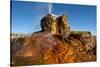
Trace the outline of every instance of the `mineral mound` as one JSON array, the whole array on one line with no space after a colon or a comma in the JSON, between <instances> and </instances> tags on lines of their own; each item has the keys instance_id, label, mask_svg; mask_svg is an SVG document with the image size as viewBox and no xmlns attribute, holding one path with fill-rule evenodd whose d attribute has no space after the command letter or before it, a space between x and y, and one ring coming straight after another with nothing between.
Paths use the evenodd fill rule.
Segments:
<instances>
[{"instance_id":1,"label":"mineral mound","mask_svg":"<svg viewBox=\"0 0 100 67\"><path fill-rule=\"evenodd\" d=\"M31 36L22 38L23 37L15 38L11 39L11 65L14 66L31 65L50 64L55 64L70 63L83 62L87 62L96 61L96 36L94 36L88 31L71 31L67 19L68 18L64 15L62 15L56 18L50 14L48 14L42 18L41 21L41 31L36 32L32 33L32 35Z\"/></svg>"}]
</instances>

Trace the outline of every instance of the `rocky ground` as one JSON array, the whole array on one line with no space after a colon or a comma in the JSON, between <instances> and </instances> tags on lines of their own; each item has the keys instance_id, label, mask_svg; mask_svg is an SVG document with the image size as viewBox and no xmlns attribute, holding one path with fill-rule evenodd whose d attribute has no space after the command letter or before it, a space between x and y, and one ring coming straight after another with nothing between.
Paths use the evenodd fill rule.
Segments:
<instances>
[{"instance_id":1,"label":"rocky ground","mask_svg":"<svg viewBox=\"0 0 100 67\"><path fill-rule=\"evenodd\" d=\"M11 65L16 66L29 65L33 65L50 64L57 64L68 63L85 62L89 62L96 61L96 36L93 36L90 32L82 31L70 31L70 28L66 21L65 22L66 18L67 17L63 16L59 17L55 20L51 15L47 16L42 19L41 22L42 22L41 24L42 30L38 32L33 33L31 36L29 36L22 38L15 38L11 39ZM57 19L58 19L60 20L57 21ZM54 21L51 21L52 19ZM49 19L50 21L48 21ZM61 21L61 25L60 23ZM50 25L47 25L48 24Z\"/></svg>"},{"instance_id":2,"label":"rocky ground","mask_svg":"<svg viewBox=\"0 0 100 67\"><path fill-rule=\"evenodd\" d=\"M49 33L35 33L37 34L33 34L31 37L27 38L18 38L16 42L18 43L14 44L13 43L12 50L12 64L15 65L23 65L38 64L51 64L66 63L81 62L97 61L96 60L96 39L93 37L88 37L87 43L86 41L85 43L85 38L87 39L85 35L85 37L80 37L80 39L76 36L75 38L76 33L75 35L70 35L70 37L69 38L65 40L61 40L61 36L60 35L56 35ZM81 38L83 39L84 38L84 42L83 40L81 42ZM91 45L90 43L91 41Z\"/></svg>"}]
</instances>

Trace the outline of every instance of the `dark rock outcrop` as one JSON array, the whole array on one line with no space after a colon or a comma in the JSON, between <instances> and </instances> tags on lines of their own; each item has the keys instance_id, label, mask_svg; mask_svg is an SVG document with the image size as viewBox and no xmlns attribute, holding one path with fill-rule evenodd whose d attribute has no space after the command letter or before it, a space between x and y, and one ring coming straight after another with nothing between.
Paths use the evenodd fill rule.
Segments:
<instances>
[{"instance_id":1,"label":"dark rock outcrop","mask_svg":"<svg viewBox=\"0 0 100 67\"><path fill-rule=\"evenodd\" d=\"M70 28L67 20L67 17L64 15L61 16L56 19L57 25L57 33L63 36L61 37L65 39L69 36L70 32Z\"/></svg>"},{"instance_id":2,"label":"dark rock outcrop","mask_svg":"<svg viewBox=\"0 0 100 67\"><path fill-rule=\"evenodd\" d=\"M63 36L63 38L67 38L69 36L70 32L70 28L68 23L67 18L65 15L60 16L56 18L54 18L51 14L47 14L46 16L41 19L41 24L42 32L50 32L54 34L58 34Z\"/></svg>"},{"instance_id":3,"label":"dark rock outcrop","mask_svg":"<svg viewBox=\"0 0 100 67\"><path fill-rule=\"evenodd\" d=\"M56 29L57 25L56 22L53 16L49 14L46 15L46 16L41 19L41 24L42 32L50 32L56 34L57 28Z\"/></svg>"}]
</instances>

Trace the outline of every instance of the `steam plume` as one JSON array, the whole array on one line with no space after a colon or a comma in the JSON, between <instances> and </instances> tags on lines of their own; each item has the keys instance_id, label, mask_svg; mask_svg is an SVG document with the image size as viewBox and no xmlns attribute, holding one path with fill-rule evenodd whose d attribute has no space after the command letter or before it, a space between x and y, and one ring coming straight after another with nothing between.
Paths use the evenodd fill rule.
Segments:
<instances>
[{"instance_id":1,"label":"steam plume","mask_svg":"<svg viewBox=\"0 0 100 67\"><path fill-rule=\"evenodd\" d=\"M52 4L50 4L48 5L49 11L49 13L52 13Z\"/></svg>"}]
</instances>

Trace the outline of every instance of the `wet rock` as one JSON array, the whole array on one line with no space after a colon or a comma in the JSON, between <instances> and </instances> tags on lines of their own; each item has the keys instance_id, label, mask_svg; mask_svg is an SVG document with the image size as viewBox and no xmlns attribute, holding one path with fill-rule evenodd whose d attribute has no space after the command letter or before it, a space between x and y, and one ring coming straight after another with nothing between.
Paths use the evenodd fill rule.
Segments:
<instances>
[{"instance_id":1,"label":"wet rock","mask_svg":"<svg viewBox=\"0 0 100 67\"><path fill-rule=\"evenodd\" d=\"M30 37L20 38L16 40L16 38L11 39L11 50L13 53L11 59L12 57L12 62L10 63L14 66L26 65L47 64L55 64L68 63L81 62L96 61L96 37L91 34L90 32L82 31L70 31L70 27L68 23L67 18L65 15L60 16L56 18L50 14L47 14L46 16L41 19L41 25L42 31L40 31L33 33L32 34Z\"/></svg>"},{"instance_id":2,"label":"wet rock","mask_svg":"<svg viewBox=\"0 0 100 67\"><path fill-rule=\"evenodd\" d=\"M92 36L90 32L82 31L72 31L70 34L70 35L69 39L73 39L72 38L80 40L80 41L84 46L87 51L90 50L92 50L96 45L96 39Z\"/></svg>"},{"instance_id":3,"label":"wet rock","mask_svg":"<svg viewBox=\"0 0 100 67\"><path fill-rule=\"evenodd\" d=\"M56 29L57 25L56 22L54 18L51 14L47 14L46 16L41 19L41 24L42 32L49 32L56 33L57 29L57 27Z\"/></svg>"},{"instance_id":4,"label":"wet rock","mask_svg":"<svg viewBox=\"0 0 100 67\"><path fill-rule=\"evenodd\" d=\"M47 14L46 16L41 19L41 27L43 32L51 32L55 34L58 34L64 36L61 38L65 38L65 39L69 36L70 32L70 28L68 23L67 18L65 15L62 15L58 17L55 19L55 17L50 14Z\"/></svg>"},{"instance_id":5,"label":"wet rock","mask_svg":"<svg viewBox=\"0 0 100 67\"><path fill-rule=\"evenodd\" d=\"M61 38L65 39L69 36L70 32L70 28L67 20L67 17L64 15L57 17L56 21L57 23L57 33L62 35L63 37Z\"/></svg>"}]
</instances>

